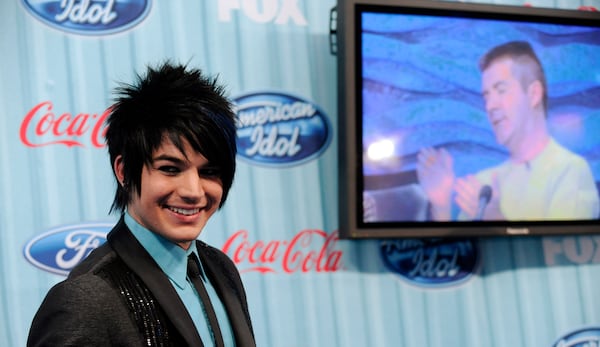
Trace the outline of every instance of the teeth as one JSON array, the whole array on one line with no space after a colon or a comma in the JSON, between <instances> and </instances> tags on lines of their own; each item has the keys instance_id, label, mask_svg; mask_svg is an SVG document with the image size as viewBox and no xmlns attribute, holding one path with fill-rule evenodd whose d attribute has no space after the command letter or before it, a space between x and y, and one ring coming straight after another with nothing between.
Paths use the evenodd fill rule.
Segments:
<instances>
[{"instance_id":1,"label":"teeth","mask_svg":"<svg viewBox=\"0 0 600 347\"><path fill-rule=\"evenodd\" d=\"M170 210L177 213L185 215L192 215L197 213L201 210L199 208L191 209L186 209L173 207L169 207Z\"/></svg>"}]
</instances>

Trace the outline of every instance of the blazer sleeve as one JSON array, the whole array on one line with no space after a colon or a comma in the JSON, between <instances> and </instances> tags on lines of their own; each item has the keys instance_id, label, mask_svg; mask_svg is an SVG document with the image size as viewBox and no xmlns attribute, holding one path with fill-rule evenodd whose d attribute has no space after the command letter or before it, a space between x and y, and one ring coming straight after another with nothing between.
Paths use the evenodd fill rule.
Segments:
<instances>
[{"instance_id":1,"label":"blazer sleeve","mask_svg":"<svg viewBox=\"0 0 600 347\"><path fill-rule=\"evenodd\" d=\"M125 306L120 304L122 300L107 282L96 276L87 275L71 280L66 280L54 286L47 294L38 311L34 317L28 337L27 346L102 346L119 344L133 346L140 344L139 334L129 315Z\"/></svg>"}]
</instances>

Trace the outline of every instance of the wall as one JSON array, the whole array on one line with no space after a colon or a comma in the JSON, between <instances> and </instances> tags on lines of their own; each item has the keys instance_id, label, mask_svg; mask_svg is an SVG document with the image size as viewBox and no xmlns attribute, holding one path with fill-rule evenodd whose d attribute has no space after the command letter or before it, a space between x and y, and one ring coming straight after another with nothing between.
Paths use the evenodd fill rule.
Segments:
<instances>
[{"instance_id":1,"label":"wall","mask_svg":"<svg viewBox=\"0 0 600 347\"><path fill-rule=\"evenodd\" d=\"M314 148L300 161L286 162L285 158L294 148L291 138L276 145L265 140L261 158L240 158L238 173L227 205L209 224L200 238L222 249L236 261L246 285L258 346L551 346L581 328L589 343L600 340L600 299L597 293L600 275L600 238L596 236L571 236L473 239L438 242L446 247L462 248L472 259L460 282L426 287L392 270L384 261L384 251L401 245L401 241L337 240L337 148L336 59L329 51L329 13L335 0L267 0L161 1L99 2L104 6L129 4L133 22L123 30L116 27L105 33L74 31L79 16L55 26L43 18L43 5L58 6L59 0L42 2L10 0L0 3L0 50L3 54L0 69L0 288L0 346L24 346L32 318L49 287L63 279L70 268L100 242L117 217L107 214L115 186L101 135L103 119L117 81L132 81L135 72L166 59L187 63L218 75L242 110L253 102L265 105L274 102L300 105L313 116L314 123L301 123L312 131ZM600 0L528 1L533 6L572 8L600 5ZM524 5L524 1L496 1L500 4ZM418 247L429 247L425 239Z\"/></svg>"}]
</instances>

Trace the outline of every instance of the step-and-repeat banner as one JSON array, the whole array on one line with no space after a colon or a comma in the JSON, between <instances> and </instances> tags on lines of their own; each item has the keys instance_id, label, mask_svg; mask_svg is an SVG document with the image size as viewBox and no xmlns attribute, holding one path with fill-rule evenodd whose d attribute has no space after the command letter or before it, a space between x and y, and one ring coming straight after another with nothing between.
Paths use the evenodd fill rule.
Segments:
<instances>
[{"instance_id":1,"label":"step-and-repeat banner","mask_svg":"<svg viewBox=\"0 0 600 347\"><path fill-rule=\"evenodd\" d=\"M121 81L132 82L136 73L168 59L200 68L224 82L239 112L239 169L227 204L209 223L200 238L228 253L243 274L258 346L417 346L421 347L538 346L599 346L600 334L600 235L471 239L383 240L338 240L337 199L337 116L336 57L330 53L330 13L335 0L4 0L0 3L0 272L0 346L25 346L30 323L48 289L67 275L70 269L101 243L117 218L108 214L115 187L103 138L105 113L112 100L111 90ZM553 0L511 1L494 1L501 4L590 9L600 8L599 0ZM408 260L409 267L397 268L398 259Z\"/></svg>"}]
</instances>

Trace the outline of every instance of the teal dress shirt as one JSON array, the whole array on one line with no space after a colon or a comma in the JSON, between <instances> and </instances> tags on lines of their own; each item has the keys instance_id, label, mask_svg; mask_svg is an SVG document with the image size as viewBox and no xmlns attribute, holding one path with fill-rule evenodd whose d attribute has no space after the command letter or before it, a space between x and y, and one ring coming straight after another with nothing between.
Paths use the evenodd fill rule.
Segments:
<instances>
[{"instance_id":1,"label":"teal dress shirt","mask_svg":"<svg viewBox=\"0 0 600 347\"><path fill-rule=\"evenodd\" d=\"M188 311L201 337L213 336L200 298L192 283L187 277L187 257L192 253L198 254L196 243L192 242L188 250L185 250L174 243L157 234L150 231L138 223L126 212L124 218L125 223L135 237L155 261L169 279ZM212 304L216 313L225 346L236 346L231 325L224 307L214 288L205 274L201 263L200 264L201 277L204 283ZM214 339L203 338L202 341L205 347L214 347Z\"/></svg>"}]
</instances>

